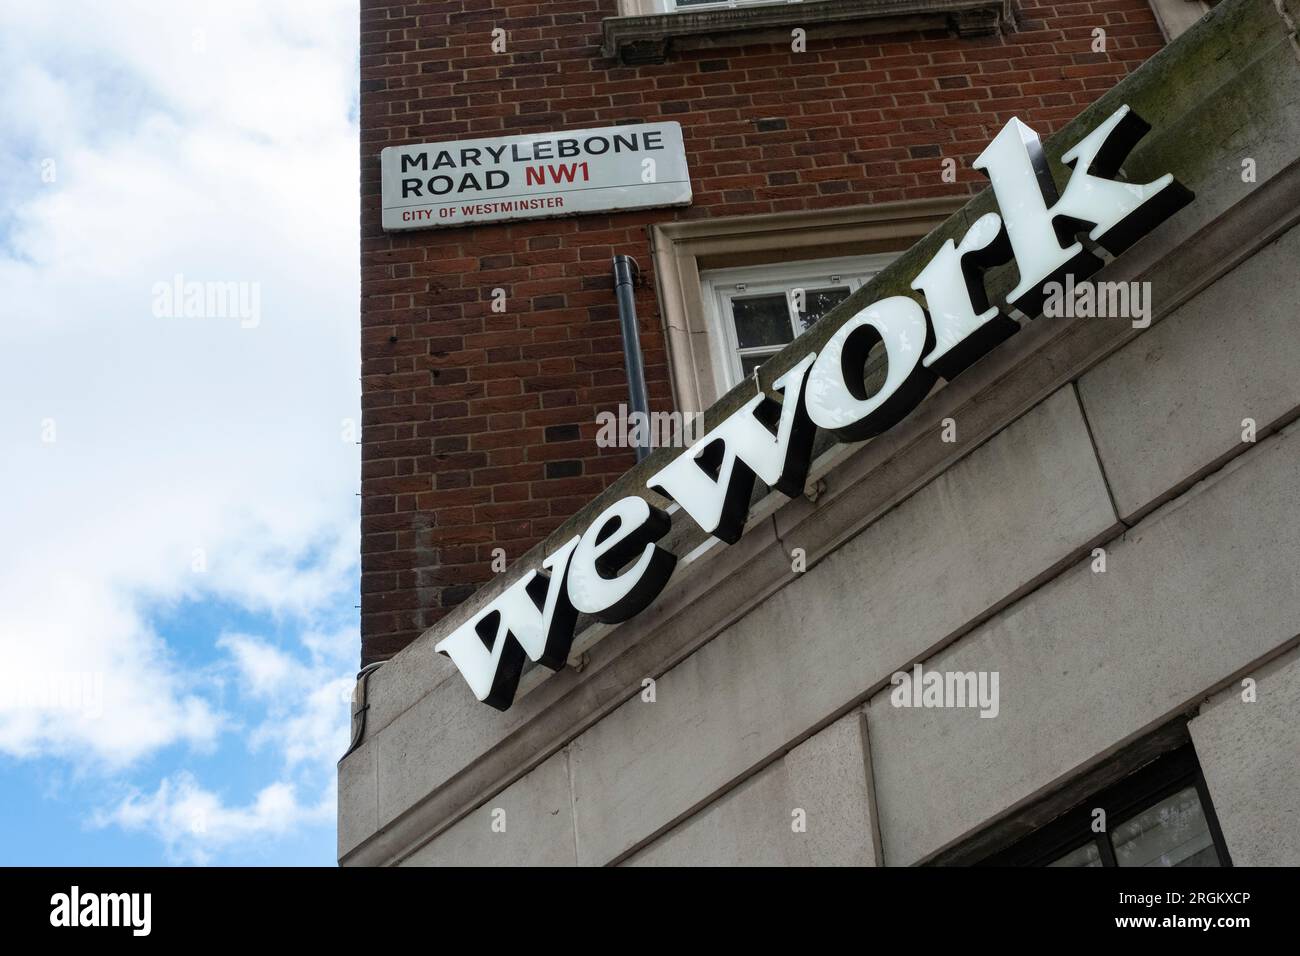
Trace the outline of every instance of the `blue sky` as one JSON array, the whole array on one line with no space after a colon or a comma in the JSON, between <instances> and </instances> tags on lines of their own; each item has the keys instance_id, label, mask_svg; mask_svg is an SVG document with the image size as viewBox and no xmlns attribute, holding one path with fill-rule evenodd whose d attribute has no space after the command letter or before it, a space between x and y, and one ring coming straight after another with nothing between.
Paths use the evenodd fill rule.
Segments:
<instances>
[{"instance_id":1,"label":"blue sky","mask_svg":"<svg viewBox=\"0 0 1300 956\"><path fill-rule=\"evenodd\" d=\"M0 864L333 864L334 766L348 740L348 697L358 661L358 221L355 0L61 0L0 4L0 429L4 548L0 550Z\"/></svg>"}]
</instances>

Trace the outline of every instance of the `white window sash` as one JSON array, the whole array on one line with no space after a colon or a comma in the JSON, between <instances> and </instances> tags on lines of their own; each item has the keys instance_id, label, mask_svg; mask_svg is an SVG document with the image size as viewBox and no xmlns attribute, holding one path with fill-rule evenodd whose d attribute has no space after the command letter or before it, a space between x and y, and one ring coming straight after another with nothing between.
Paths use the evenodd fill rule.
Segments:
<instances>
[{"instance_id":1,"label":"white window sash","mask_svg":"<svg viewBox=\"0 0 1300 956\"><path fill-rule=\"evenodd\" d=\"M704 10L739 8L761 6L778 6L804 2L806 0L710 0L706 3L682 3L678 0L659 0L663 7L664 12L684 12Z\"/></svg>"},{"instance_id":2,"label":"white window sash","mask_svg":"<svg viewBox=\"0 0 1300 956\"><path fill-rule=\"evenodd\" d=\"M794 306L792 290L799 287L808 290L837 287L847 288L850 294L896 258L896 252L844 258L800 261L770 265L709 270L701 275L702 290L715 374L727 390L743 380L742 357L777 354L785 345L739 347L731 303L737 299L780 293L784 294L793 339L803 332L801 317ZM831 281L831 276L839 276L839 283ZM747 287L742 291L736 286L743 283Z\"/></svg>"}]
</instances>

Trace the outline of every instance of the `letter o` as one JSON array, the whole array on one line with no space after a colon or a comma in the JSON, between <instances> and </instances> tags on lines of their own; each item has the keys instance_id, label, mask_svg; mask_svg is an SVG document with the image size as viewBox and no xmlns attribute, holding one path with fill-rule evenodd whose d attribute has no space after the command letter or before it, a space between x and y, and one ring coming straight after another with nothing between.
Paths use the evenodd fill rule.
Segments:
<instances>
[{"instance_id":1,"label":"letter o","mask_svg":"<svg viewBox=\"0 0 1300 956\"><path fill-rule=\"evenodd\" d=\"M868 305L838 329L818 354L808 379L804 394L807 411L814 425L830 431L843 441L860 441L883 432L901 420L925 398L938 376L921 364L921 358L933 346L933 336L923 308L908 296L893 296ZM887 364L886 379L874 394L867 396L864 375L869 352L878 341L884 344Z\"/></svg>"}]
</instances>

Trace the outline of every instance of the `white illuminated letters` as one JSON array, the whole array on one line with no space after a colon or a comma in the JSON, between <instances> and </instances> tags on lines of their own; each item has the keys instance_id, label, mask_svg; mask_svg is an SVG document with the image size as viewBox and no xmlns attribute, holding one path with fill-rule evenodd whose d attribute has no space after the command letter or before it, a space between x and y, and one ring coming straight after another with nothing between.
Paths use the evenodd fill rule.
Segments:
<instances>
[{"instance_id":1,"label":"white illuminated letters","mask_svg":"<svg viewBox=\"0 0 1300 956\"><path fill-rule=\"evenodd\" d=\"M672 526L668 515L637 496L628 496L617 501L598 516L580 538L571 563L568 586L571 602L576 609L606 622L618 622L637 614L655 598L666 583L676 563L676 556L652 543L663 537ZM626 571L620 569L635 559Z\"/></svg>"},{"instance_id":2,"label":"white illuminated letters","mask_svg":"<svg viewBox=\"0 0 1300 956\"><path fill-rule=\"evenodd\" d=\"M1149 126L1126 106L1122 106L1100 126L1063 155L1061 160L1073 170L1064 194L1058 199L1053 179L1037 133L1016 118L1011 119L972 165L988 174L1009 236L1020 278L1007 301L1032 317L1041 310L1043 286L1068 274L1082 280L1100 268L1101 260L1082 245L1075 234L1091 223L1090 237L1112 253L1118 253L1193 197L1168 174L1144 186L1110 180Z\"/></svg>"},{"instance_id":3,"label":"white illuminated letters","mask_svg":"<svg viewBox=\"0 0 1300 956\"><path fill-rule=\"evenodd\" d=\"M1143 185L1113 180L1126 156L1150 127L1124 105L1061 156L1072 175L1059 199L1037 134L1015 118L1002 129L973 165L989 175L1000 212L983 214L957 242L947 238L910 284L925 302L906 296L891 296L862 307L832 333L820 351L807 354L772 383L779 399L761 391L650 478L647 487L672 499L704 531L732 544L743 534L755 478L790 497L804 491L815 433L819 426L844 441L861 441L894 426L922 402L940 375L949 380L1017 330L1019 325L989 301L983 278L985 269L1015 259L1019 280L1006 301L1032 319L1041 309L1044 285L1068 277L1084 279L1102 263L1079 237L1086 229L1088 241L1116 255L1193 198L1169 173ZM587 526L437 644L435 649L451 657L478 698L503 711L511 705L526 657L556 670L567 661L579 612L609 623L626 620L644 609L663 589L677 564L675 554L655 544L670 530L670 516L636 494L615 501ZM879 343L886 361L884 381L868 395L865 370L870 352Z\"/></svg>"},{"instance_id":4,"label":"white illuminated letters","mask_svg":"<svg viewBox=\"0 0 1300 956\"><path fill-rule=\"evenodd\" d=\"M912 288L922 292L929 308L936 346L924 357L923 365L950 379L991 348L1018 330L1019 325L989 304L983 280L983 270L1011 259L1011 248L1000 215L990 212L979 218L956 245L948 238L912 283Z\"/></svg>"},{"instance_id":5,"label":"white illuminated letters","mask_svg":"<svg viewBox=\"0 0 1300 956\"><path fill-rule=\"evenodd\" d=\"M894 296L869 305L840 327L817 357L805 393L810 420L845 441L865 440L893 426L924 398L937 377L920 363L928 344L929 329L923 309L910 297ZM873 395L867 396L864 375L868 354L875 343L882 342L887 360L886 379Z\"/></svg>"},{"instance_id":6,"label":"white illuminated letters","mask_svg":"<svg viewBox=\"0 0 1300 956\"><path fill-rule=\"evenodd\" d=\"M755 476L790 497L803 492L814 433L802 402L803 385L816 356L811 354L775 381L774 389L784 394L780 406L761 392L650 479L647 486L678 502L702 529L731 544L742 534Z\"/></svg>"},{"instance_id":7,"label":"white illuminated letters","mask_svg":"<svg viewBox=\"0 0 1300 956\"><path fill-rule=\"evenodd\" d=\"M564 665L571 645L576 613L567 592L566 582L572 557L581 540L575 536L541 563L550 573L548 577L532 569L509 587L501 595L436 645L435 650L450 657L467 681L477 698L503 710L512 703L522 669L524 655L555 670Z\"/></svg>"},{"instance_id":8,"label":"white illuminated letters","mask_svg":"<svg viewBox=\"0 0 1300 956\"><path fill-rule=\"evenodd\" d=\"M1088 237L1114 255L1121 253L1160 222L1193 199L1189 191L1176 182L1171 174L1165 174L1150 183L1140 185L1116 181L1112 178L1136 144L1151 128L1127 106L1122 106L1095 130L1062 155L1062 162L1074 170L1064 192L1051 211L1053 216L1094 225Z\"/></svg>"}]
</instances>

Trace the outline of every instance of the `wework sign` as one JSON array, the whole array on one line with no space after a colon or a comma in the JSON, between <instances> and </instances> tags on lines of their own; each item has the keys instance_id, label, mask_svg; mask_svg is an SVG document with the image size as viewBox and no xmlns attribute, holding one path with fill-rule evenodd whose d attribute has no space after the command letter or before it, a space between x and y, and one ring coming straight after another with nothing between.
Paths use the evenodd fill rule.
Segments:
<instances>
[{"instance_id":1,"label":"wework sign","mask_svg":"<svg viewBox=\"0 0 1300 956\"><path fill-rule=\"evenodd\" d=\"M1125 105L1062 155L1073 173L1058 196L1036 133L1018 120L1011 119L973 164L989 176L1001 212L982 215L956 243L949 238L914 277L911 286L920 296L891 296L867 305L841 325L818 352L807 354L773 383L774 396L760 392L649 479L647 487L671 499L704 531L732 544L742 535L755 478L791 497L805 487L816 428L827 430L843 441L862 441L893 427L923 400L939 377L950 380L1020 327L986 295L983 274L989 267L1014 260L1020 278L1005 302L1031 316L1039 314L1045 287L1068 276L1083 279L1103 263L1077 236L1086 230L1089 241L1115 256L1193 198L1169 173L1143 185L1114 179L1122 162L1149 127ZM677 557L656 543L670 530L669 515L636 494L616 501L435 646L452 659L478 698L503 711L513 702L525 657L556 670L566 664L579 612L605 622L623 622L640 612L661 592L673 572ZM868 394L863 380L869 351L883 345L888 366L883 384Z\"/></svg>"},{"instance_id":2,"label":"wework sign","mask_svg":"<svg viewBox=\"0 0 1300 956\"><path fill-rule=\"evenodd\" d=\"M382 226L387 230L427 229L490 222L689 204L692 195L680 124L670 122L386 148L381 153Z\"/></svg>"}]
</instances>

